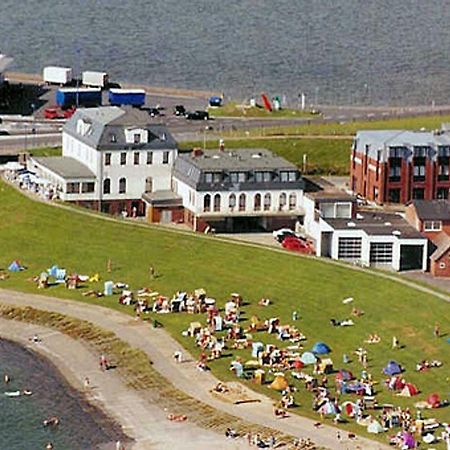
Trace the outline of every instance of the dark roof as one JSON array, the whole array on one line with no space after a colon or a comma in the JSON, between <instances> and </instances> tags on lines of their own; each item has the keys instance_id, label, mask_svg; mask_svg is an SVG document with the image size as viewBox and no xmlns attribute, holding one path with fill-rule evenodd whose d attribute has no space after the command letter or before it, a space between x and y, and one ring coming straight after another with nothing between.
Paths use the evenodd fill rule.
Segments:
<instances>
[{"instance_id":1,"label":"dark roof","mask_svg":"<svg viewBox=\"0 0 450 450\"><path fill-rule=\"evenodd\" d=\"M359 211L356 218L352 219L322 219L329 225L336 230L362 230L368 235L376 235L380 236L387 235L391 235L400 238L415 238L426 239L420 233L398 214L380 212L366 211Z\"/></svg>"},{"instance_id":2,"label":"dark roof","mask_svg":"<svg viewBox=\"0 0 450 450\"><path fill-rule=\"evenodd\" d=\"M437 248L435 250L432 254L431 257L432 260L439 260L450 248L450 236L445 233L446 232L441 232L434 238L433 239L433 244L435 244Z\"/></svg>"},{"instance_id":3,"label":"dark roof","mask_svg":"<svg viewBox=\"0 0 450 450\"><path fill-rule=\"evenodd\" d=\"M95 179L96 177L94 173L86 166L77 160L71 157L59 156L55 156L51 157L33 157L32 159L37 163L65 179Z\"/></svg>"},{"instance_id":4,"label":"dark roof","mask_svg":"<svg viewBox=\"0 0 450 450\"><path fill-rule=\"evenodd\" d=\"M299 171L295 165L265 149L233 149L232 151L226 152L219 151L193 152L189 154L180 154L174 163L173 176L179 180L200 191L217 190L221 191L244 190L290 189L295 190L304 188L304 184ZM228 175L233 172L245 172L249 174L249 178L244 182L233 183ZM203 175L207 173L221 173L224 177L218 182L206 182ZM272 177L270 181L255 181L254 172L272 172ZM282 181L278 173L283 171L295 172L297 178L293 181Z\"/></svg>"},{"instance_id":5,"label":"dark roof","mask_svg":"<svg viewBox=\"0 0 450 450\"><path fill-rule=\"evenodd\" d=\"M413 205L416 210L417 216L422 220L435 220L450 221L450 200L414 200Z\"/></svg>"},{"instance_id":6,"label":"dark roof","mask_svg":"<svg viewBox=\"0 0 450 450\"><path fill-rule=\"evenodd\" d=\"M161 191L156 191L149 193L144 193L141 198L148 203L154 206L182 206L182 198L170 190L159 190Z\"/></svg>"},{"instance_id":7,"label":"dark roof","mask_svg":"<svg viewBox=\"0 0 450 450\"><path fill-rule=\"evenodd\" d=\"M134 108L109 106L94 108L79 108L75 113L67 122L64 127L64 131L79 140L99 150L122 150L126 149L147 150L176 149L177 145L175 140L164 123L152 123L148 114L144 111ZM149 134L148 142L136 144L132 143L127 143L125 139L125 130L133 129L140 128L147 130ZM77 133L77 124L80 119L92 125L90 132L84 135ZM111 141L114 134L114 142Z\"/></svg>"},{"instance_id":8,"label":"dark roof","mask_svg":"<svg viewBox=\"0 0 450 450\"><path fill-rule=\"evenodd\" d=\"M356 202L357 200L355 196L351 195L339 190L322 190L324 191L310 192L305 193L305 197L306 196L317 201L326 202L335 202L339 201Z\"/></svg>"}]
</instances>

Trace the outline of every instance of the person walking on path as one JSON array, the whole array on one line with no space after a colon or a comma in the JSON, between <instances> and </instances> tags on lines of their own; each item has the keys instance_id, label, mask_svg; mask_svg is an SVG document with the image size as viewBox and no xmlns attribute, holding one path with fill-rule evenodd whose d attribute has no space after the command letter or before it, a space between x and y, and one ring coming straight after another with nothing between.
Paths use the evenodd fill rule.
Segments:
<instances>
[{"instance_id":1,"label":"person walking on path","mask_svg":"<svg viewBox=\"0 0 450 450\"><path fill-rule=\"evenodd\" d=\"M438 322L437 321L434 327L434 336L437 338L441 337L440 336L440 326Z\"/></svg>"}]
</instances>

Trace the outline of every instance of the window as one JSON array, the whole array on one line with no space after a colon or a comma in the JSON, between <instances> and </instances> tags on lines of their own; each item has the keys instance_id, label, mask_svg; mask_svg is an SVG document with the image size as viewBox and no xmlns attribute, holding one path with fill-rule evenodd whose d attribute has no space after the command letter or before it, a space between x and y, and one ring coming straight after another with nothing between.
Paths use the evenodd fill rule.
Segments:
<instances>
[{"instance_id":1,"label":"window","mask_svg":"<svg viewBox=\"0 0 450 450\"><path fill-rule=\"evenodd\" d=\"M230 175L230 179L231 183L235 184L238 183L242 183L246 181L246 173L244 172L231 172Z\"/></svg>"},{"instance_id":2,"label":"window","mask_svg":"<svg viewBox=\"0 0 450 450\"><path fill-rule=\"evenodd\" d=\"M95 183L93 182L83 182L81 186L81 192L84 193L93 193L95 190Z\"/></svg>"},{"instance_id":3,"label":"window","mask_svg":"<svg viewBox=\"0 0 450 450\"><path fill-rule=\"evenodd\" d=\"M218 182L219 184L222 180L222 174L221 172L217 172L213 174L213 182L217 184Z\"/></svg>"},{"instance_id":4,"label":"window","mask_svg":"<svg viewBox=\"0 0 450 450\"><path fill-rule=\"evenodd\" d=\"M153 184L152 177L147 177L145 181L145 193L151 193L152 191L152 186Z\"/></svg>"},{"instance_id":5,"label":"window","mask_svg":"<svg viewBox=\"0 0 450 450\"><path fill-rule=\"evenodd\" d=\"M445 262L440 262L439 264L439 268L441 269L445 269L446 267L446 266Z\"/></svg>"},{"instance_id":6,"label":"window","mask_svg":"<svg viewBox=\"0 0 450 450\"><path fill-rule=\"evenodd\" d=\"M120 155L120 165L126 165L127 155L127 153L126 152L122 152Z\"/></svg>"},{"instance_id":7,"label":"window","mask_svg":"<svg viewBox=\"0 0 450 450\"><path fill-rule=\"evenodd\" d=\"M271 195L270 193L266 193L264 196L264 211L269 211L271 208Z\"/></svg>"},{"instance_id":8,"label":"window","mask_svg":"<svg viewBox=\"0 0 450 450\"><path fill-rule=\"evenodd\" d=\"M289 196L289 210L294 210L296 209L297 199L297 195L295 193L291 193Z\"/></svg>"},{"instance_id":9,"label":"window","mask_svg":"<svg viewBox=\"0 0 450 450\"><path fill-rule=\"evenodd\" d=\"M416 158L414 159L413 172L413 177L414 181L423 181L425 178L425 159L423 158Z\"/></svg>"},{"instance_id":10,"label":"window","mask_svg":"<svg viewBox=\"0 0 450 450\"><path fill-rule=\"evenodd\" d=\"M445 157L449 158L450 156L450 146L439 146L438 149L438 157Z\"/></svg>"},{"instance_id":11,"label":"window","mask_svg":"<svg viewBox=\"0 0 450 450\"><path fill-rule=\"evenodd\" d=\"M401 166L391 165L390 163L389 170L389 175L390 181L396 181L397 179L399 180L401 176Z\"/></svg>"},{"instance_id":12,"label":"window","mask_svg":"<svg viewBox=\"0 0 450 450\"><path fill-rule=\"evenodd\" d=\"M424 231L441 231L442 227L442 222L440 221L424 221Z\"/></svg>"},{"instance_id":13,"label":"window","mask_svg":"<svg viewBox=\"0 0 450 450\"><path fill-rule=\"evenodd\" d=\"M401 159L403 156L405 152L405 148L403 147L390 147L389 150L389 158L397 158Z\"/></svg>"},{"instance_id":14,"label":"window","mask_svg":"<svg viewBox=\"0 0 450 450\"><path fill-rule=\"evenodd\" d=\"M206 194L204 197L203 202L203 211L205 212L209 212L211 208L211 196L210 194Z\"/></svg>"},{"instance_id":15,"label":"window","mask_svg":"<svg viewBox=\"0 0 450 450\"><path fill-rule=\"evenodd\" d=\"M400 189L390 189L388 192L388 202L393 203L400 203Z\"/></svg>"},{"instance_id":16,"label":"window","mask_svg":"<svg viewBox=\"0 0 450 450\"><path fill-rule=\"evenodd\" d=\"M111 134L110 137L111 144L112 143L116 143L117 141L117 136L115 134Z\"/></svg>"},{"instance_id":17,"label":"window","mask_svg":"<svg viewBox=\"0 0 450 450\"><path fill-rule=\"evenodd\" d=\"M261 194L257 193L254 197L254 211L260 211L261 209Z\"/></svg>"},{"instance_id":18,"label":"window","mask_svg":"<svg viewBox=\"0 0 450 450\"><path fill-rule=\"evenodd\" d=\"M140 163L140 153L138 152L134 152L134 165L139 165Z\"/></svg>"},{"instance_id":19,"label":"window","mask_svg":"<svg viewBox=\"0 0 450 450\"><path fill-rule=\"evenodd\" d=\"M105 166L110 166L111 164L111 153L105 153L104 158L104 162Z\"/></svg>"},{"instance_id":20,"label":"window","mask_svg":"<svg viewBox=\"0 0 450 450\"><path fill-rule=\"evenodd\" d=\"M337 203L336 206L336 218L351 218L351 204L349 203Z\"/></svg>"},{"instance_id":21,"label":"window","mask_svg":"<svg viewBox=\"0 0 450 450\"><path fill-rule=\"evenodd\" d=\"M106 178L103 182L103 193L106 194L110 194L111 192L111 180L108 178Z\"/></svg>"},{"instance_id":22,"label":"window","mask_svg":"<svg viewBox=\"0 0 450 450\"><path fill-rule=\"evenodd\" d=\"M413 150L414 159L419 157L422 158L426 158L428 155L430 148L431 147L425 146L415 146Z\"/></svg>"},{"instance_id":23,"label":"window","mask_svg":"<svg viewBox=\"0 0 450 450\"><path fill-rule=\"evenodd\" d=\"M169 162L169 151L164 151L163 154L163 164L168 164Z\"/></svg>"},{"instance_id":24,"label":"window","mask_svg":"<svg viewBox=\"0 0 450 450\"><path fill-rule=\"evenodd\" d=\"M449 195L449 189L447 188L438 188L437 191L437 199L443 200L448 199Z\"/></svg>"},{"instance_id":25,"label":"window","mask_svg":"<svg viewBox=\"0 0 450 450\"><path fill-rule=\"evenodd\" d=\"M413 199L416 200L424 199L424 189L420 188L414 188L412 194Z\"/></svg>"},{"instance_id":26,"label":"window","mask_svg":"<svg viewBox=\"0 0 450 450\"><path fill-rule=\"evenodd\" d=\"M450 171L449 172L450 161L450 157L446 157L440 156L438 158L438 180L440 181L444 181L449 179L449 175Z\"/></svg>"},{"instance_id":27,"label":"window","mask_svg":"<svg viewBox=\"0 0 450 450\"><path fill-rule=\"evenodd\" d=\"M214 199L213 206L214 212L219 212L221 208L221 197L218 193L214 195Z\"/></svg>"},{"instance_id":28,"label":"window","mask_svg":"<svg viewBox=\"0 0 450 450\"><path fill-rule=\"evenodd\" d=\"M134 135L134 144L139 144L141 141L141 135L137 133L135 134Z\"/></svg>"},{"instance_id":29,"label":"window","mask_svg":"<svg viewBox=\"0 0 450 450\"><path fill-rule=\"evenodd\" d=\"M353 238L347 237L349 238L339 238L338 245L338 259L360 259L361 257L362 238Z\"/></svg>"},{"instance_id":30,"label":"window","mask_svg":"<svg viewBox=\"0 0 450 450\"><path fill-rule=\"evenodd\" d=\"M213 174L209 172L206 172L204 176L205 182L206 183L207 183L211 184L213 179Z\"/></svg>"},{"instance_id":31,"label":"window","mask_svg":"<svg viewBox=\"0 0 450 450\"><path fill-rule=\"evenodd\" d=\"M284 171L280 172L280 180L283 182L292 182L296 181L297 175L296 177L296 172L292 171Z\"/></svg>"},{"instance_id":32,"label":"window","mask_svg":"<svg viewBox=\"0 0 450 450\"><path fill-rule=\"evenodd\" d=\"M72 194L79 193L80 191L80 183L78 182L68 182L66 188L66 193L68 194Z\"/></svg>"},{"instance_id":33,"label":"window","mask_svg":"<svg viewBox=\"0 0 450 450\"><path fill-rule=\"evenodd\" d=\"M284 209L287 203L287 197L286 193L281 193L279 197L279 209L280 211Z\"/></svg>"},{"instance_id":34,"label":"window","mask_svg":"<svg viewBox=\"0 0 450 450\"><path fill-rule=\"evenodd\" d=\"M370 243L370 264L392 264L393 243Z\"/></svg>"},{"instance_id":35,"label":"window","mask_svg":"<svg viewBox=\"0 0 450 450\"><path fill-rule=\"evenodd\" d=\"M151 165L153 162L153 152L149 151L147 153L146 159L146 163L147 165Z\"/></svg>"},{"instance_id":36,"label":"window","mask_svg":"<svg viewBox=\"0 0 450 450\"><path fill-rule=\"evenodd\" d=\"M272 178L272 174L273 173L265 171L267 172L255 172L255 181L258 182L270 182Z\"/></svg>"},{"instance_id":37,"label":"window","mask_svg":"<svg viewBox=\"0 0 450 450\"><path fill-rule=\"evenodd\" d=\"M239 197L239 211L245 211L246 207L246 195L243 193L241 193Z\"/></svg>"},{"instance_id":38,"label":"window","mask_svg":"<svg viewBox=\"0 0 450 450\"><path fill-rule=\"evenodd\" d=\"M127 193L126 192L126 179L124 178L120 178L119 183L119 194Z\"/></svg>"},{"instance_id":39,"label":"window","mask_svg":"<svg viewBox=\"0 0 450 450\"><path fill-rule=\"evenodd\" d=\"M321 203L319 208L321 215L321 217L326 218L335 218L335 210L334 203Z\"/></svg>"},{"instance_id":40,"label":"window","mask_svg":"<svg viewBox=\"0 0 450 450\"><path fill-rule=\"evenodd\" d=\"M233 211L236 206L236 195L232 193L229 197L229 208Z\"/></svg>"}]
</instances>

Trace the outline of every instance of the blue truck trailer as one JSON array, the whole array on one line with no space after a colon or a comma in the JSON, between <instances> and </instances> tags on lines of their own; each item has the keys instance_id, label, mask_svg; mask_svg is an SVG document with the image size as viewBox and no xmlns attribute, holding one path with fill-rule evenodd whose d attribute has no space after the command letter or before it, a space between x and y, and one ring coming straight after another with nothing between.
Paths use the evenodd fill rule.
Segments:
<instances>
[{"instance_id":1,"label":"blue truck trailer","mask_svg":"<svg viewBox=\"0 0 450 450\"><path fill-rule=\"evenodd\" d=\"M62 88L57 90L56 95L56 104L63 109L74 107L92 107L101 106L102 102L102 93L100 88Z\"/></svg>"},{"instance_id":2,"label":"blue truck trailer","mask_svg":"<svg viewBox=\"0 0 450 450\"><path fill-rule=\"evenodd\" d=\"M116 106L129 105L133 106L140 107L145 105L146 95L145 90L141 89L114 89L109 89L109 101L111 105Z\"/></svg>"}]
</instances>

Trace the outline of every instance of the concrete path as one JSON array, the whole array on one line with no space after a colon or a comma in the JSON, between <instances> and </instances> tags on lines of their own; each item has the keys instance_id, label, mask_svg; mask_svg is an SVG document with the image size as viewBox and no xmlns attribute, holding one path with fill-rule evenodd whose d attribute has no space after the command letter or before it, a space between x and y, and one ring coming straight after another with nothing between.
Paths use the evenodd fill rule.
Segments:
<instances>
[{"instance_id":1,"label":"concrete path","mask_svg":"<svg viewBox=\"0 0 450 450\"><path fill-rule=\"evenodd\" d=\"M0 289L0 303L18 306L32 306L38 309L58 312L70 316L89 321L105 329L112 331L120 338L133 347L141 349L148 354L153 363L153 367L158 371L175 386L193 397L210 405L217 409L227 412L252 423L274 428L288 434L303 438L309 438L320 446L333 449L343 449L354 450L361 447L367 450L386 449L390 447L359 437L355 442L345 439L339 444L336 437L337 428L329 426L322 426L318 431L313 425L315 421L295 415L283 420L274 420L272 401L266 397L251 393L252 397L258 397L262 402L237 405L226 403L212 396L209 391L218 381L210 372L199 372L196 368L192 357L163 329L154 329L144 322L137 322L129 316L113 310L97 306L69 300L64 300L55 298ZM177 364L172 357L175 350L182 350L187 362Z\"/></svg>"},{"instance_id":2,"label":"concrete path","mask_svg":"<svg viewBox=\"0 0 450 450\"><path fill-rule=\"evenodd\" d=\"M32 324L4 319L0 319L0 337L15 341L28 348L43 355L53 362L70 384L77 389L85 392L88 400L105 411L110 416L120 423L125 434L135 440L133 450L160 449L178 449L183 441L183 449L195 450L200 449L209 450L213 448L222 449L243 449L248 447L243 439L232 441L211 431L202 429L189 422L175 423L166 420L167 413L157 406L142 399L137 391L128 388L114 371L102 372L98 366L98 357L92 353L85 345L55 330ZM43 340L39 343L31 343L28 338L36 334ZM111 450L116 449L116 442L106 443L102 448ZM86 389L83 383L86 376L90 379L90 387ZM39 395L38 391L33 395Z\"/></svg>"}]
</instances>

